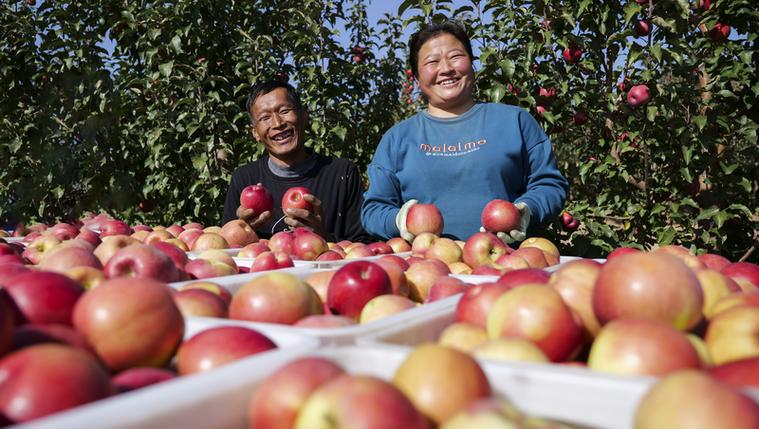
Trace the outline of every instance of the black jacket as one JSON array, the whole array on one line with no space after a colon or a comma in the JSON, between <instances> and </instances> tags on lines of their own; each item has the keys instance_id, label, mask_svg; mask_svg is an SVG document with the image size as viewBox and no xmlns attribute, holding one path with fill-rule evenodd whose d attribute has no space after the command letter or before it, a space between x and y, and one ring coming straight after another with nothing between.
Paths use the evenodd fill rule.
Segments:
<instances>
[{"instance_id":1,"label":"black jacket","mask_svg":"<svg viewBox=\"0 0 759 429\"><path fill-rule=\"evenodd\" d=\"M363 193L359 171L353 163L345 159L325 156L316 153L317 161L313 168L301 177L285 178L273 174L268 166L268 154L257 160L238 168L232 175L225 202L221 225L237 218L236 211L240 204L240 194L246 186L262 183L273 196L274 204L272 219L264 231L256 231L261 238L268 238L274 233L285 229L289 226L282 221L278 222L283 216L281 205L282 196L288 188L301 186L306 188L321 201L324 225L329 234L325 239L336 242L343 240L370 242L372 238L362 227L360 221L360 211Z\"/></svg>"}]
</instances>

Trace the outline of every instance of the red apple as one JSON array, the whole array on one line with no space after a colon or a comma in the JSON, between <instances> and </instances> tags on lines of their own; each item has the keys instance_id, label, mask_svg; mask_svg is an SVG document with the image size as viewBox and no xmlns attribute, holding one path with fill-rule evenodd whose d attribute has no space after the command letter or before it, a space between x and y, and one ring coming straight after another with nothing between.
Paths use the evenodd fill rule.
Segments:
<instances>
[{"instance_id":1,"label":"red apple","mask_svg":"<svg viewBox=\"0 0 759 429\"><path fill-rule=\"evenodd\" d=\"M276 344L266 336L252 329L236 326L224 326L209 329L201 332L181 344L177 353L177 370L180 375L185 375L209 371L237 360L263 352L277 348Z\"/></svg>"},{"instance_id":2,"label":"red apple","mask_svg":"<svg viewBox=\"0 0 759 429\"><path fill-rule=\"evenodd\" d=\"M101 238L109 236L118 235L129 235L132 233L131 229L127 223L123 221L114 219L110 219L103 222L100 226L100 236Z\"/></svg>"},{"instance_id":3,"label":"red apple","mask_svg":"<svg viewBox=\"0 0 759 429\"><path fill-rule=\"evenodd\" d=\"M462 250L455 241L449 238L442 237L434 240L431 245L424 254L425 259L436 259L448 264L450 264L461 261L462 257Z\"/></svg>"},{"instance_id":4,"label":"red apple","mask_svg":"<svg viewBox=\"0 0 759 429\"><path fill-rule=\"evenodd\" d=\"M30 271L13 277L5 283L5 289L14 301L20 323L55 323L71 325L72 321L72 312L77 302L84 292L84 288L80 285L64 275L52 272Z\"/></svg>"},{"instance_id":5,"label":"red apple","mask_svg":"<svg viewBox=\"0 0 759 429\"><path fill-rule=\"evenodd\" d=\"M411 245L412 249L411 250L413 255L423 257L427 251L438 238L438 236L431 232L422 232L415 237Z\"/></svg>"},{"instance_id":6,"label":"red apple","mask_svg":"<svg viewBox=\"0 0 759 429\"><path fill-rule=\"evenodd\" d=\"M464 293L471 285L455 277L443 276L445 277L438 277L431 286L424 302L429 303L437 301L460 293Z\"/></svg>"},{"instance_id":7,"label":"red apple","mask_svg":"<svg viewBox=\"0 0 759 429\"><path fill-rule=\"evenodd\" d=\"M368 301L363 307L359 317L359 323L367 323L387 317L409 309L415 308L418 304L406 297L391 294L377 296Z\"/></svg>"},{"instance_id":8,"label":"red apple","mask_svg":"<svg viewBox=\"0 0 759 429\"><path fill-rule=\"evenodd\" d=\"M76 237L79 233L79 228L69 224L65 223L59 223L51 227L45 232L51 234L56 238L61 241L70 240Z\"/></svg>"},{"instance_id":9,"label":"red apple","mask_svg":"<svg viewBox=\"0 0 759 429\"><path fill-rule=\"evenodd\" d=\"M256 278L246 283L234 294L229 309L230 318L235 319L271 323L292 324L305 317L322 313L322 303L317 294L306 282L291 274L273 272Z\"/></svg>"},{"instance_id":10,"label":"red apple","mask_svg":"<svg viewBox=\"0 0 759 429\"><path fill-rule=\"evenodd\" d=\"M79 348L94 354L94 352L87 342L84 336L69 325L50 323L28 323L17 327L13 333L13 349L16 350L38 344L47 343L57 343Z\"/></svg>"},{"instance_id":11,"label":"red apple","mask_svg":"<svg viewBox=\"0 0 759 429\"><path fill-rule=\"evenodd\" d=\"M282 203L282 210L286 213L288 209L300 209L312 212L313 210L313 206L303 198L307 194L311 194L310 190L304 187L294 187L289 189L283 194Z\"/></svg>"},{"instance_id":12,"label":"red apple","mask_svg":"<svg viewBox=\"0 0 759 429\"><path fill-rule=\"evenodd\" d=\"M425 260L411 265L405 273L409 289L409 297L413 300L420 303L424 302L427 298L430 289L438 278L447 276L450 272L446 264L440 263L436 260Z\"/></svg>"},{"instance_id":13,"label":"red apple","mask_svg":"<svg viewBox=\"0 0 759 429\"><path fill-rule=\"evenodd\" d=\"M281 231L272 235L268 243L269 248L274 252L282 252L287 254L291 254L293 250L293 245L294 237L292 233L285 231Z\"/></svg>"},{"instance_id":14,"label":"red apple","mask_svg":"<svg viewBox=\"0 0 759 429\"><path fill-rule=\"evenodd\" d=\"M735 386L744 387L759 388L759 357L738 360L713 367L708 369L709 373L716 379L722 382L731 384Z\"/></svg>"},{"instance_id":15,"label":"red apple","mask_svg":"<svg viewBox=\"0 0 759 429\"><path fill-rule=\"evenodd\" d=\"M198 237L204 234L201 229L185 229L177 238L186 244L185 245L191 249L194 243Z\"/></svg>"},{"instance_id":16,"label":"red apple","mask_svg":"<svg viewBox=\"0 0 759 429\"><path fill-rule=\"evenodd\" d=\"M573 123L576 125L580 126L586 124L589 120L588 116L587 115L584 111L577 111L573 116Z\"/></svg>"},{"instance_id":17,"label":"red apple","mask_svg":"<svg viewBox=\"0 0 759 429\"><path fill-rule=\"evenodd\" d=\"M298 259L312 261L316 259L321 254L328 250L327 242L319 235L308 230L303 230L296 234L293 241L293 247L292 254Z\"/></svg>"},{"instance_id":18,"label":"red apple","mask_svg":"<svg viewBox=\"0 0 759 429\"><path fill-rule=\"evenodd\" d=\"M681 369L700 369L701 363L698 353L686 336L666 323L651 319L626 318L614 320L602 328L591 347L588 362L588 368L599 371L623 375L651 375L660 376Z\"/></svg>"},{"instance_id":19,"label":"red apple","mask_svg":"<svg viewBox=\"0 0 759 429\"><path fill-rule=\"evenodd\" d=\"M87 266L98 269L103 269L101 262L94 254L92 249L80 246L70 245L66 246L60 245L44 254L38 265L40 269L53 272L64 273L72 268L82 266ZM71 240L66 243L72 243L79 240Z\"/></svg>"},{"instance_id":20,"label":"red apple","mask_svg":"<svg viewBox=\"0 0 759 429\"><path fill-rule=\"evenodd\" d=\"M76 237L76 239L87 241L95 247L97 247L102 241L99 234L87 228L82 227L79 232L79 233Z\"/></svg>"},{"instance_id":21,"label":"red apple","mask_svg":"<svg viewBox=\"0 0 759 429\"><path fill-rule=\"evenodd\" d=\"M10 350L13 345L13 338L16 321L14 304L10 295L6 292L4 288L0 287L0 357Z\"/></svg>"},{"instance_id":22,"label":"red apple","mask_svg":"<svg viewBox=\"0 0 759 429\"><path fill-rule=\"evenodd\" d=\"M393 247L384 242L376 242L368 244L368 247L374 255L381 255L390 254L394 253Z\"/></svg>"},{"instance_id":23,"label":"red apple","mask_svg":"<svg viewBox=\"0 0 759 429\"><path fill-rule=\"evenodd\" d=\"M635 107L639 106L644 105L649 101L651 95L648 86L644 85L636 85L631 88L627 95L627 101L630 106Z\"/></svg>"},{"instance_id":24,"label":"red apple","mask_svg":"<svg viewBox=\"0 0 759 429\"><path fill-rule=\"evenodd\" d=\"M413 235L416 236L424 232L428 232L439 236L443 232L444 226L444 220L442 215L438 208L433 204L422 204L418 203L411 206L407 213L406 224L407 231Z\"/></svg>"},{"instance_id":25,"label":"red apple","mask_svg":"<svg viewBox=\"0 0 759 429\"><path fill-rule=\"evenodd\" d=\"M515 288L501 295L493 304L487 317L487 330L489 338L494 338L514 336L532 341L542 350L551 361L558 362L570 359L580 348L582 341L582 329L571 310L563 301L559 293L544 284L527 284Z\"/></svg>"},{"instance_id":26,"label":"red apple","mask_svg":"<svg viewBox=\"0 0 759 429\"><path fill-rule=\"evenodd\" d=\"M712 40L716 42L723 42L729 38L731 31L731 26L725 23L721 23L717 22L714 26L709 32L709 35Z\"/></svg>"},{"instance_id":27,"label":"red apple","mask_svg":"<svg viewBox=\"0 0 759 429\"><path fill-rule=\"evenodd\" d=\"M201 289L188 289L175 292L172 296L177 307L185 318L191 316L200 317L207 317L226 318L228 313L227 305L221 297L207 290Z\"/></svg>"},{"instance_id":28,"label":"red apple","mask_svg":"<svg viewBox=\"0 0 759 429\"><path fill-rule=\"evenodd\" d=\"M212 249L225 249L230 247L226 240L220 233L220 230L219 233L211 232L205 232L197 237L193 243L191 249L194 251L200 251Z\"/></svg>"},{"instance_id":29,"label":"red apple","mask_svg":"<svg viewBox=\"0 0 759 429\"><path fill-rule=\"evenodd\" d=\"M706 318L710 319L715 316L714 309L715 305L721 298L734 293L739 293L741 290L740 286L730 278L715 270L703 268L695 271L703 292L704 297L703 304L703 313Z\"/></svg>"},{"instance_id":30,"label":"red apple","mask_svg":"<svg viewBox=\"0 0 759 429\"><path fill-rule=\"evenodd\" d=\"M707 253L697 256L704 266L707 268L719 271L723 268L731 263L730 260L720 255Z\"/></svg>"},{"instance_id":31,"label":"red apple","mask_svg":"<svg viewBox=\"0 0 759 429\"><path fill-rule=\"evenodd\" d=\"M137 366L151 366L160 367L166 365L172 357L184 334L184 318L174 303L168 288L165 284L146 278L117 278L109 280L88 292L78 301L73 313L73 322L76 329L83 334L101 359L110 369L118 371Z\"/></svg>"},{"instance_id":32,"label":"red apple","mask_svg":"<svg viewBox=\"0 0 759 429\"><path fill-rule=\"evenodd\" d=\"M231 293L225 287L215 283L208 281L197 281L199 282L194 282L183 285L179 290L201 289L209 291L217 295L228 305L231 303Z\"/></svg>"},{"instance_id":33,"label":"red apple","mask_svg":"<svg viewBox=\"0 0 759 429\"><path fill-rule=\"evenodd\" d=\"M238 269L229 265L229 264L215 260L198 258L193 260L188 261L184 268L186 272L192 279L204 279L228 276L231 275L238 274Z\"/></svg>"},{"instance_id":34,"label":"red apple","mask_svg":"<svg viewBox=\"0 0 759 429\"><path fill-rule=\"evenodd\" d=\"M169 282L177 281L179 278L179 273L173 261L167 254L152 246L141 244L133 244L118 251L106 263L103 271L107 278L122 277L152 278L160 281Z\"/></svg>"},{"instance_id":35,"label":"red apple","mask_svg":"<svg viewBox=\"0 0 759 429\"><path fill-rule=\"evenodd\" d=\"M476 325L485 328L487 325L487 318L493 304L497 298L512 288L511 286L495 283L483 283L469 287L464 293L457 306L454 320L457 322L464 322Z\"/></svg>"},{"instance_id":36,"label":"red apple","mask_svg":"<svg viewBox=\"0 0 759 429\"><path fill-rule=\"evenodd\" d=\"M744 291L751 290L746 286L751 285L755 288L759 288L759 265L754 264L747 262L737 262L724 266L720 271L720 272L736 281Z\"/></svg>"},{"instance_id":37,"label":"red apple","mask_svg":"<svg viewBox=\"0 0 759 429\"><path fill-rule=\"evenodd\" d=\"M488 341L487 332L483 327L469 323L457 322L449 325L441 332L438 340L438 344L444 346L453 348L466 353L471 353L475 348Z\"/></svg>"},{"instance_id":38,"label":"red apple","mask_svg":"<svg viewBox=\"0 0 759 429\"><path fill-rule=\"evenodd\" d=\"M175 224L172 225L166 228L166 231L170 234L172 238L178 238L178 237L184 230L181 225Z\"/></svg>"},{"instance_id":39,"label":"red apple","mask_svg":"<svg viewBox=\"0 0 759 429\"><path fill-rule=\"evenodd\" d=\"M111 257L121 249L133 244L140 243L136 240L128 235L115 235L102 238L102 243L95 248L94 253L96 255L103 265L105 265Z\"/></svg>"},{"instance_id":40,"label":"red apple","mask_svg":"<svg viewBox=\"0 0 759 429\"><path fill-rule=\"evenodd\" d=\"M638 405L635 415L634 428L639 429L670 428L709 429L753 429L759 427L759 404L745 394L730 386L719 382L703 372L690 370L680 371L663 378L648 391Z\"/></svg>"},{"instance_id":41,"label":"red apple","mask_svg":"<svg viewBox=\"0 0 759 429\"><path fill-rule=\"evenodd\" d=\"M481 224L486 231L491 233L504 232L508 232L519 228L521 218L521 214L514 204L508 201L500 199L494 199L486 204L481 213Z\"/></svg>"},{"instance_id":42,"label":"red apple","mask_svg":"<svg viewBox=\"0 0 759 429\"><path fill-rule=\"evenodd\" d=\"M481 265L494 263L499 257L510 252L508 247L494 234L485 232L478 232L471 236L465 243L463 251L463 260L466 264L475 269Z\"/></svg>"},{"instance_id":43,"label":"red apple","mask_svg":"<svg viewBox=\"0 0 759 429\"><path fill-rule=\"evenodd\" d=\"M316 261L333 261L345 259L344 255L338 252L339 251L330 250L325 251L325 252L320 254L316 259Z\"/></svg>"},{"instance_id":44,"label":"red apple","mask_svg":"<svg viewBox=\"0 0 759 429\"><path fill-rule=\"evenodd\" d=\"M409 288L407 279L403 268L399 263L392 259L385 258L381 258L373 262L383 268L389 277L391 284L392 292L397 295L405 296L409 296ZM395 257L405 264L406 262L399 258ZM405 267L408 267L407 263Z\"/></svg>"},{"instance_id":45,"label":"red apple","mask_svg":"<svg viewBox=\"0 0 759 429\"><path fill-rule=\"evenodd\" d=\"M253 215L257 216L267 211L271 212L273 209L273 197L263 185L258 184L245 187L240 194L240 204L245 208L253 210Z\"/></svg>"},{"instance_id":46,"label":"red apple","mask_svg":"<svg viewBox=\"0 0 759 429\"><path fill-rule=\"evenodd\" d=\"M601 325L618 318L645 318L659 320L680 330L687 331L696 326L702 318L703 300L703 293L695 273L678 258L665 253L650 253L639 252L622 255L606 262L602 268L593 290L593 309Z\"/></svg>"},{"instance_id":47,"label":"red apple","mask_svg":"<svg viewBox=\"0 0 759 429\"><path fill-rule=\"evenodd\" d=\"M540 269L545 268L549 266L545 253L540 249L533 247L520 247L512 252L511 255L518 256L526 261L531 268L536 269Z\"/></svg>"},{"instance_id":48,"label":"red apple","mask_svg":"<svg viewBox=\"0 0 759 429\"><path fill-rule=\"evenodd\" d=\"M365 375L352 375L344 374L327 381L311 393L298 414L293 429L319 429L342 428L383 429L391 428L420 429L428 428L427 422L404 394L391 384L378 378Z\"/></svg>"},{"instance_id":49,"label":"red apple","mask_svg":"<svg viewBox=\"0 0 759 429\"><path fill-rule=\"evenodd\" d=\"M375 297L380 295L392 293L392 286L389 277L383 268L376 264L368 261L355 261L342 266L334 275L329 283L327 304L332 311L357 320L365 304Z\"/></svg>"},{"instance_id":50,"label":"red apple","mask_svg":"<svg viewBox=\"0 0 759 429\"><path fill-rule=\"evenodd\" d=\"M244 221L239 219L235 219L228 222L223 226L220 234L226 241L230 247L243 247L247 245L258 241L258 237L256 233L249 224Z\"/></svg>"},{"instance_id":51,"label":"red apple","mask_svg":"<svg viewBox=\"0 0 759 429\"><path fill-rule=\"evenodd\" d=\"M586 340L590 340L595 337L600 330L600 325L593 310L593 289L597 277L600 272L602 265L595 261L588 259L579 259L564 264L555 272L551 275L548 284L559 293L564 301L580 319L582 323Z\"/></svg>"},{"instance_id":52,"label":"red apple","mask_svg":"<svg viewBox=\"0 0 759 429\"><path fill-rule=\"evenodd\" d=\"M125 393L145 387L171 380L177 377L176 373L167 369L146 367L138 367L125 370L113 376L112 381L118 393Z\"/></svg>"},{"instance_id":53,"label":"red apple","mask_svg":"<svg viewBox=\"0 0 759 429\"><path fill-rule=\"evenodd\" d=\"M718 365L744 359L759 357L759 307L747 305L740 305L721 312L711 320L707 328L705 339L706 346L713 363Z\"/></svg>"},{"instance_id":54,"label":"red apple","mask_svg":"<svg viewBox=\"0 0 759 429\"><path fill-rule=\"evenodd\" d=\"M641 251L637 249L630 247L626 247L622 246L624 247L619 247L615 249L607 255L607 262L615 258L628 253L637 253Z\"/></svg>"},{"instance_id":55,"label":"red apple","mask_svg":"<svg viewBox=\"0 0 759 429\"><path fill-rule=\"evenodd\" d=\"M428 343L416 347L409 353L397 369L392 381L411 401L422 414L436 424L441 424L465 408L475 400L492 395L487 377L477 362L467 354L448 347Z\"/></svg>"},{"instance_id":56,"label":"red apple","mask_svg":"<svg viewBox=\"0 0 759 429\"><path fill-rule=\"evenodd\" d=\"M528 268L526 269L522 269L510 271L502 275L498 278L497 283L506 285L512 288L523 284L536 283L546 284L549 282L551 274L543 270L534 268Z\"/></svg>"},{"instance_id":57,"label":"red apple","mask_svg":"<svg viewBox=\"0 0 759 429\"><path fill-rule=\"evenodd\" d=\"M576 46L571 46L564 49L562 55L566 62L570 64L577 63L581 59L582 53L582 49Z\"/></svg>"},{"instance_id":58,"label":"red apple","mask_svg":"<svg viewBox=\"0 0 759 429\"><path fill-rule=\"evenodd\" d=\"M643 19L644 20L639 20L635 22L634 26L633 31L636 37L643 37L648 36L651 32L651 24L649 20Z\"/></svg>"},{"instance_id":59,"label":"red apple","mask_svg":"<svg viewBox=\"0 0 759 429\"><path fill-rule=\"evenodd\" d=\"M168 256L171 260L176 268L180 271L184 271L185 266L189 261L186 252L179 248L175 245L168 242L159 241L150 244Z\"/></svg>"},{"instance_id":60,"label":"red apple","mask_svg":"<svg viewBox=\"0 0 759 429\"><path fill-rule=\"evenodd\" d=\"M270 251L270 248L265 244L258 242L252 243L247 245L240 249L239 254L238 252L237 257L242 258L254 258L263 252Z\"/></svg>"},{"instance_id":61,"label":"red apple","mask_svg":"<svg viewBox=\"0 0 759 429\"><path fill-rule=\"evenodd\" d=\"M356 325L356 321L354 319L343 316L327 314L321 314L309 316L300 320L293 325L294 326L302 328L341 328Z\"/></svg>"},{"instance_id":62,"label":"red apple","mask_svg":"<svg viewBox=\"0 0 759 429\"><path fill-rule=\"evenodd\" d=\"M394 253L398 253L411 251L411 245L407 241L399 237L395 237L388 240L387 243L393 250Z\"/></svg>"},{"instance_id":63,"label":"red apple","mask_svg":"<svg viewBox=\"0 0 759 429\"><path fill-rule=\"evenodd\" d=\"M265 379L255 390L250 400L247 410L248 425L252 428L283 429L292 429L295 421L303 405L314 391L320 386L344 373L340 367L328 359L317 357L306 357L294 361L280 368Z\"/></svg>"},{"instance_id":64,"label":"red apple","mask_svg":"<svg viewBox=\"0 0 759 429\"><path fill-rule=\"evenodd\" d=\"M92 355L77 348L55 344L43 344L26 348L10 354L0 360L0 415L12 423L21 423L108 397L114 393L114 388L106 371Z\"/></svg>"}]
</instances>

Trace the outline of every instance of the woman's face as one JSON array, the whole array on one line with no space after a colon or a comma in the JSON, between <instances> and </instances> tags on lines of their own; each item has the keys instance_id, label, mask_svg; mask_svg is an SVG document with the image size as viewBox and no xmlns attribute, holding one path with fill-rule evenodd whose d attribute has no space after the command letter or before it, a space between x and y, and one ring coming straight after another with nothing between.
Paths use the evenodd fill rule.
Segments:
<instances>
[{"instance_id":1,"label":"woman's face","mask_svg":"<svg viewBox=\"0 0 759 429\"><path fill-rule=\"evenodd\" d=\"M471 60L463 44L453 35L444 32L438 36L428 40L420 47L418 59L418 78L420 89L428 99L430 107L458 114L457 108L462 107L468 108L473 101L472 94L474 83L474 74Z\"/></svg>"}]
</instances>

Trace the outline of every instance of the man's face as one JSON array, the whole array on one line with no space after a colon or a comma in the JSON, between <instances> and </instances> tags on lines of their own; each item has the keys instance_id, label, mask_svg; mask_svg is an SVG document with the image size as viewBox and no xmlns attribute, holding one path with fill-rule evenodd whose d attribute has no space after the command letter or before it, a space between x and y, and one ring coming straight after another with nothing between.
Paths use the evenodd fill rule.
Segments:
<instances>
[{"instance_id":1,"label":"man's face","mask_svg":"<svg viewBox=\"0 0 759 429\"><path fill-rule=\"evenodd\" d=\"M297 107L289 97L286 88L277 88L272 91L257 98L252 105L252 114L254 121L252 132L255 139L264 145L271 157L285 161L289 161L299 157L304 150L304 115L298 112Z\"/></svg>"}]
</instances>

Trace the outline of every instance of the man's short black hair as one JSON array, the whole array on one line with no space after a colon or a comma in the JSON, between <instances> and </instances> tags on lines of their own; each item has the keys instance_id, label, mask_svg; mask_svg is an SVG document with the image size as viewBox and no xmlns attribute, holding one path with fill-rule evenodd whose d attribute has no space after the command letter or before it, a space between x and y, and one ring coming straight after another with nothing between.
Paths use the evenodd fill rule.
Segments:
<instances>
[{"instance_id":1,"label":"man's short black hair","mask_svg":"<svg viewBox=\"0 0 759 429\"><path fill-rule=\"evenodd\" d=\"M419 50L425 42L444 33L452 35L463 44L469 57L473 61L474 57L469 37L461 24L455 21L450 20L440 23L429 23L412 35L409 41L409 48L410 52L409 56L410 66L414 76L418 78L418 60Z\"/></svg>"},{"instance_id":2,"label":"man's short black hair","mask_svg":"<svg viewBox=\"0 0 759 429\"><path fill-rule=\"evenodd\" d=\"M252 113L252 108L256 99L261 96L269 93L278 88L285 88L289 98L299 113L303 113L303 107L300 99L294 87L288 83L281 80L274 79L256 83L251 89L247 100L246 109L252 123L256 123Z\"/></svg>"}]
</instances>

